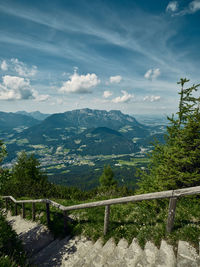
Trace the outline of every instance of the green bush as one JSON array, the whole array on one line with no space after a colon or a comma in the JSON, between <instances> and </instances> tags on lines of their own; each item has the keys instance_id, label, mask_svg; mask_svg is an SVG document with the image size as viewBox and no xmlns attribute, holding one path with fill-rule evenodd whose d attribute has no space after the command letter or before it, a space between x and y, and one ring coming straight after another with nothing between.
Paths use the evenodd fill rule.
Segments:
<instances>
[{"instance_id":1,"label":"green bush","mask_svg":"<svg viewBox=\"0 0 200 267\"><path fill-rule=\"evenodd\" d=\"M17 238L17 234L13 231L11 227L7 222L4 216L2 211L0 211L0 266L15 266L15 262L19 265L19 264L23 266L25 265L25 259L26 261L25 253L24 253L21 241ZM10 261L13 262L13 265L5 265L10 262ZM12 259L15 259L14 263Z\"/></svg>"},{"instance_id":2,"label":"green bush","mask_svg":"<svg viewBox=\"0 0 200 267\"><path fill-rule=\"evenodd\" d=\"M19 267L19 266L12 258L7 255L4 255L0 256L0 266L3 267Z\"/></svg>"}]
</instances>

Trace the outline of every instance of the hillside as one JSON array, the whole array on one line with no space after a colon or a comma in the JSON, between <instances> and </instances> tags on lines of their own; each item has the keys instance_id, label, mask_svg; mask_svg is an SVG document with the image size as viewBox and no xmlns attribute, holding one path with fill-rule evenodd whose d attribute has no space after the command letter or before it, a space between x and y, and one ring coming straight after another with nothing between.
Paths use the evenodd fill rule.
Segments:
<instances>
[{"instance_id":1,"label":"hillside","mask_svg":"<svg viewBox=\"0 0 200 267\"><path fill-rule=\"evenodd\" d=\"M10 132L13 130L15 131L19 131L32 126L38 124L39 121L33 118L26 115L18 114L14 113L0 112L0 131L1 133Z\"/></svg>"},{"instance_id":2,"label":"hillside","mask_svg":"<svg viewBox=\"0 0 200 267\"><path fill-rule=\"evenodd\" d=\"M135 144L131 140L127 138L117 131L111 129L106 127L97 127L99 128L95 128L86 130L82 133L76 136L76 140L77 139L79 144L77 145L79 146L78 150L81 156L82 155L96 155L100 154L104 155L117 154L127 154L135 152L139 150ZM76 142L75 138L73 142ZM74 152L75 154L75 149Z\"/></svg>"},{"instance_id":3,"label":"hillside","mask_svg":"<svg viewBox=\"0 0 200 267\"><path fill-rule=\"evenodd\" d=\"M133 117L124 114L119 111L109 111L84 109L82 110L76 110L52 115L48 117L43 121L26 129L22 132L15 135L16 140L22 140L26 139L27 146L40 144L46 146L54 152L58 149L68 149L70 154L87 154L92 155L105 154L103 155L112 154L117 154L132 153L137 151L136 146L132 141L133 138L144 138L149 135L149 131L147 127L137 122ZM102 128L100 133L92 133L96 128Z\"/></svg>"}]
</instances>

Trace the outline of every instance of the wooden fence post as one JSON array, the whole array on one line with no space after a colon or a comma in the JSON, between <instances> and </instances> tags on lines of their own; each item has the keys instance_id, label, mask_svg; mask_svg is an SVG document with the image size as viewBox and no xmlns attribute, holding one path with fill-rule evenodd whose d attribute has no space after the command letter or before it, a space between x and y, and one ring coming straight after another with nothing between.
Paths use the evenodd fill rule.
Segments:
<instances>
[{"instance_id":1,"label":"wooden fence post","mask_svg":"<svg viewBox=\"0 0 200 267\"><path fill-rule=\"evenodd\" d=\"M50 214L49 203L46 203L46 214L47 224L49 227L50 223Z\"/></svg>"},{"instance_id":2,"label":"wooden fence post","mask_svg":"<svg viewBox=\"0 0 200 267\"><path fill-rule=\"evenodd\" d=\"M36 203L32 202L32 220L35 221L35 204Z\"/></svg>"},{"instance_id":3,"label":"wooden fence post","mask_svg":"<svg viewBox=\"0 0 200 267\"><path fill-rule=\"evenodd\" d=\"M104 224L104 234L105 236L108 230L109 222L110 209L110 205L106 205L105 208Z\"/></svg>"},{"instance_id":4,"label":"wooden fence post","mask_svg":"<svg viewBox=\"0 0 200 267\"><path fill-rule=\"evenodd\" d=\"M166 230L169 234L172 230L174 225L175 213L176 209L177 197L172 197L171 199L170 197L169 206L169 210L167 223Z\"/></svg>"},{"instance_id":5,"label":"wooden fence post","mask_svg":"<svg viewBox=\"0 0 200 267\"><path fill-rule=\"evenodd\" d=\"M25 203L22 203L22 217L25 218Z\"/></svg>"},{"instance_id":6,"label":"wooden fence post","mask_svg":"<svg viewBox=\"0 0 200 267\"><path fill-rule=\"evenodd\" d=\"M8 198L5 198L6 211L8 211Z\"/></svg>"},{"instance_id":7,"label":"wooden fence post","mask_svg":"<svg viewBox=\"0 0 200 267\"><path fill-rule=\"evenodd\" d=\"M66 234L67 228L67 211L64 210L63 212L64 226L64 231Z\"/></svg>"},{"instance_id":8,"label":"wooden fence post","mask_svg":"<svg viewBox=\"0 0 200 267\"><path fill-rule=\"evenodd\" d=\"M17 204L16 202L15 204L15 216L17 216L18 215Z\"/></svg>"}]
</instances>

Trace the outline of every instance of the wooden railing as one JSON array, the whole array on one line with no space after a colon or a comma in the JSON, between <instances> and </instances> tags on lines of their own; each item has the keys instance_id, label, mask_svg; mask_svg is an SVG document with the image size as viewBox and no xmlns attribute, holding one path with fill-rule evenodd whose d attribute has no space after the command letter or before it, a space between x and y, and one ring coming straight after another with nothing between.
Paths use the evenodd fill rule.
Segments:
<instances>
[{"instance_id":1,"label":"wooden railing","mask_svg":"<svg viewBox=\"0 0 200 267\"><path fill-rule=\"evenodd\" d=\"M49 206L51 205L63 211L64 219L64 227L66 230L67 215L67 211L74 210L96 207L105 206L104 227L104 234L105 236L108 230L110 210L110 205L122 204L132 202L137 202L147 200L151 200L168 198L170 199L169 204L169 209L167 222L166 227L166 231L170 233L172 231L174 223L176 207L177 199L180 197L188 195L200 194L200 186L195 186L197 187L192 187L181 189L165 191L145 194L131 196L100 201L93 202L70 206L64 206L53 201L48 199L26 200L17 200L11 196L4 196L1 198L5 199L6 206L6 210L8 210L8 201L10 200L15 203L15 215L18 215L17 205L22 203L22 216L25 217L25 203L32 203L32 219L35 220L35 203L46 203L46 212L47 224L50 225L50 211Z\"/></svg>"}]
</instances>

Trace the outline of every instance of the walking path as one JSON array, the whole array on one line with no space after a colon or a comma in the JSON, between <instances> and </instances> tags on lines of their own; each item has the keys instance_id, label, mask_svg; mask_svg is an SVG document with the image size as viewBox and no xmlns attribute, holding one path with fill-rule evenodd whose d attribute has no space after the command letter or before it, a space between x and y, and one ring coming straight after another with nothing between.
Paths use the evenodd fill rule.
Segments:
<instances>
[{"instance_id":1,"label":"walking path","mask_svg":"<svg viewBox=\"0 0 200 267\"><path fill-rule=\"evenodd\" d=\"M127 267L179 267L200 267L200 256L195 249L186 242L179 240L177 253L176 257L173 248L163 240L159 249L152 242L147 242L144 249L142 249L134 238L130 246L125 239L121 239L117 245L111 237L103 246L101 238L94 243L82 236L72 237L68 236L63 239L55 239L46 226L30 221L23 219L20 215L12 217L9 211L7 215L7 220L12 226L22 241L32 263L40 267L56 267L60 266L65 267Z\"/></svg>"}]
</instances>

